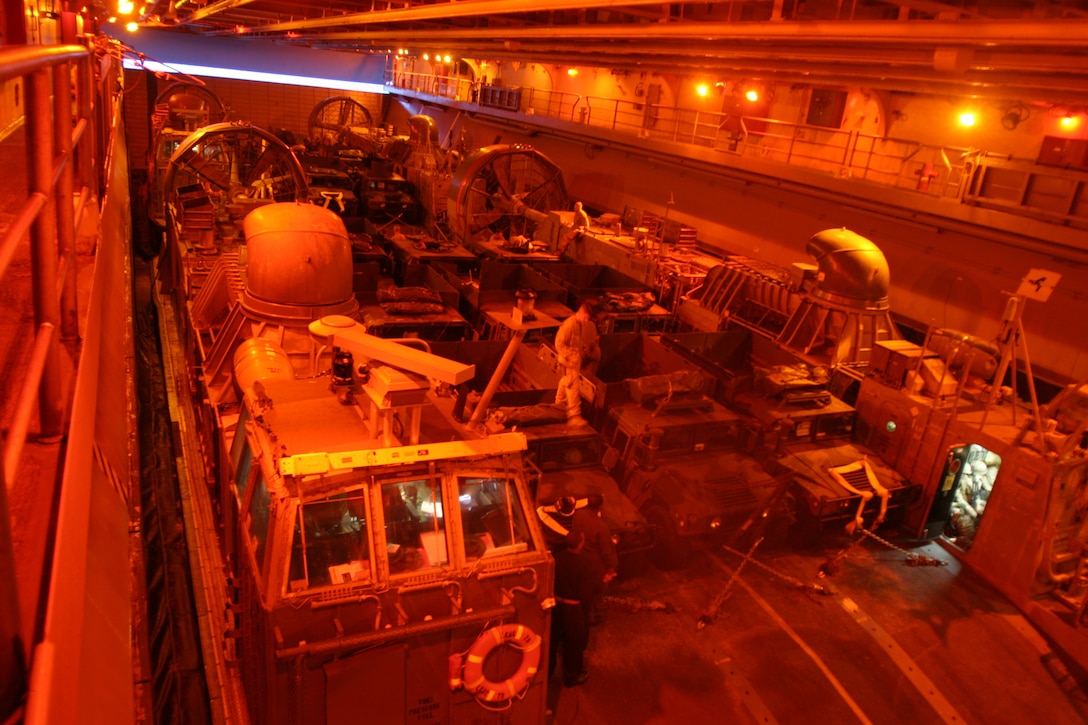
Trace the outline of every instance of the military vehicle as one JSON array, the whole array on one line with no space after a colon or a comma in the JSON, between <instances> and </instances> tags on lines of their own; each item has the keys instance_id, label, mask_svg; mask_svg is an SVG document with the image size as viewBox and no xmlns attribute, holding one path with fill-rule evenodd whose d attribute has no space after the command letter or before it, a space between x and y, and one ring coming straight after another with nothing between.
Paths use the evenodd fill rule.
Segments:
<instances>
[{"instance_id":1,"label":"military vehicle","mask_svg":"<svg viewBox=\"0 0 1088 725\"><path fill-rule=\"evenodd\" d=\"M684 565L691 541L712 537L727 541L749 529L760 511L773 504L775 492L782 486L745 449L749 429L744 418L710 398L714 382L652 336L633 332L601 336L601 359L597 369L582 376L583 410L600 430L610 449L605 460L627 495L657 530L657 543L650 557L661 568L675 568Z\"/></svg>"},{"instance_id":2,"label":"military vehicle","mask_svg":"<svg viewBox=\"0 0 1088 725\"><path fill-rule=\"evenodd\" d=\"M830 372L827 367L810 365L765 338L742 329L713 333L675 333L662 336L662 343L711 376L715 380L713 394L716 400L747 417L752 433L750 448L769 470L793 478L783 500L794 535L813 536L826 526L840 524L853 531L858 525L871 530L889 519L900 520L907 507L917 499L921 490L883 462L877 454L855 441L856 410L829 391Z\"/></svg>"}]
</instances>

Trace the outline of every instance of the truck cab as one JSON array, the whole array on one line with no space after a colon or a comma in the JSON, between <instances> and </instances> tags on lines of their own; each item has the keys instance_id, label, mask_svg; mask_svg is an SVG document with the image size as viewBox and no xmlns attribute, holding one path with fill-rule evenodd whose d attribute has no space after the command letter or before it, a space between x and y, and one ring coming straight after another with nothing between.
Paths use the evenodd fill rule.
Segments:
<instances>
[{"instance_id":1,"label":"truck cab","mask_svg":"<svg viewBox=\"0 0 1088 725\"><path fill-rule=\"evenodd\" d=\"M751 450L771 472L793 478L786 500L797 532L813 534L826 525L872 528L901 513L916 499L920 491L855 439L856 409L831 392L831 374L827 367L807 363L744 329L715 333L681 333L664 336L666 345L715 378L714 397L749 420L752 433Z\"/></svg>"},{"instance_id":2,"label":"truck cab","mask_svg":"<svg viewBox=\"0 0 1088 725\"><path fill-rule=\"evenodd\" d=\"M745 419L708 396L713 381L652 337L644 334L602 335L601 342L602 357L597 372L585 376L583 395L592 399L592 417L610 448L608 462L627 496L657 529L657 543L651 557L660 568L677 568L685 563L691 542L717 536L726 539L736 536L754 514L770 503L779 484L745 448L749 435Z\"/></svg>"}]
</instances>

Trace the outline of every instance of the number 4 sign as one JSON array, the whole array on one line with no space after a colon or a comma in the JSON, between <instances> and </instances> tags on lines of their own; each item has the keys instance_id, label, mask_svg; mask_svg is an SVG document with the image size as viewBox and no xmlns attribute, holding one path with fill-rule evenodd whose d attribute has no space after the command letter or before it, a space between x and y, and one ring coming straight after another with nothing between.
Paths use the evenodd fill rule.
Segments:
<instances>
[{"instance_id":1,"label":"number 4 sign","mask_svg":"<svg viewBox=\"0 0 1088 725\"><path fill-rule=\"evenodd\" d=\"M1047 301L1062 276L1058 273L1042 269L1031 269L1028 274L1024 277L1016 295L1041 302Z\"/></svg>"}]
</instances>

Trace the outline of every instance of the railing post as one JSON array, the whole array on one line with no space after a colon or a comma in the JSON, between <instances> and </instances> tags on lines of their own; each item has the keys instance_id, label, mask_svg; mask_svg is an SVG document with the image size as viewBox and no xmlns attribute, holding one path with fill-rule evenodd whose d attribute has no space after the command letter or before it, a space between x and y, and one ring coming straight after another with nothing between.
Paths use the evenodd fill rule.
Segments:
<instances>
[{"instance_id":1,"label":"railing post","mask_svg":"<svg viewBox=\"0 0 1088 725\"><path fill-rule=\"evenodd\" d=\"M53 68L53 108L55 149L60 169L56 187L57 241L61 269L63 273L63 290L60 296L60 327L62 340L71 341L79 339L77 300L77 269L75 243L76 234L75 225L74 181L72 142L73 133L71 65L64 61Z\"/></svg>"},{"instance_id":2,"label":"railing post","mask_svg":"<svg viewBox=\"0 0 1088 725\"><path fill-rule=\"evenodd\" d=\"M26 660L21 631L20 605L15 568L10 512L7 500L7 484L4 466L0 464L0 721L7 722L25 695L27 683Z\"/></svg>"},{"instance_id":3,"label":"railing post","mask_svg":"<svg viewBox=\"0 0 1088 725\"><path fill-rule=\"evenodd\" d=\"M31 259L35 325L36 330L46 323L59 327L60 310L56 284L58 271L57 220L55 190L52 186L55 154L50 109L50 90L49 69L42 69L25 76L27 144L28 195L43 194L46 199L45 204L30 228ZM59 437L63 429L62 392L59 345L55 337L51 341L39 387L39 403L40 435L46 439Z\"/></svg>"},{"instance_id":4,"label":"railing post","mask_svg":"<svg viewBox=\"0 0 1088 725\"><path fill-rule=\"evenodd\" d=\"M852 177L852 161L856 144L858 140L858 132L855 130L851 130L843 151L842 165L848 172L848 177Z\"/></svg>"},{"instance_id":5,"label":"railing post","mask_svg":"<svg viewBox=\"0 0 1088 725\"><path fill-rule=\"evenodd\" d=\"M80 187L88 187L92 196L97 198L99 191L96 181L96 174L93 164L97 154L98 129L94 113L94 55L92 52L89 57L78 62L77 106L79 118L88 122L78 149L78 174Z\"/></svg>"}]
</instances>

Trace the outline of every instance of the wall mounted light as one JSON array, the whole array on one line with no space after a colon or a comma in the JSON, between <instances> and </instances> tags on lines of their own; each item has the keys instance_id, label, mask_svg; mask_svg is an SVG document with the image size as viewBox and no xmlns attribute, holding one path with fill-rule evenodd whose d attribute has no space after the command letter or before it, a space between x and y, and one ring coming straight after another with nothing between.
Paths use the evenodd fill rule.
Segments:
<instances>
[{"instance_id":1,"label":"wall mounted light","mask_svg":"<svg viewBox=\"0 0 1088 725\"><path fill-rule=\"evenodd\" d=\"M1008 130L1014 130L1024 121L1030 116L1030 109L1022 103L1018 102L1007 108L1001 119L1001 123L1002 127Z\"/></svg>"},{"instance_id":2,"label":"wall mounted light","mask_svg":"<svg viewBox=\"0 0 1088 725\"><path fill-rule=\"evenodd\" d=\"M749 88L745 93L745 98L750 102L754 103L760 100L760 94L758 90L754 88Z\"/></svg>"},{"instance_id":3,"label":"wall mounted light","mask_svg":"<svg viewBox=\"0 0 1088 725\"><path fill-rule=\"evenodd\" d=\"M959 124L964 127L969 128L975 126L978 120L977 115L974 111L968 111L970 110L961 112L957 118Z\"/></svg>"},{"instance_id":4,"label":"wall mounted light","mask_svg":"<svg viewBox=\"0 0 1088 725\"><path fill-rule=\"evenodd\" d=\"M568 76L572 78L577 76L579 72L578 69L571 67L573 68L568 68L567 73Z\"/></svg>"},{"instance_id":5,"label":"wall mounted light","mask_svg":"<svg viewBox=\"0 0 1088 725\"><path fill-rule=\"evenodd\" d=\"M1060 117L1058 124L1060 129L1064 132L1072 132L1081 126L1081 117L1068 111L1066 114Z\"/></svg>"},{"instance_id":6,"label":"wall mounted light","mask_svg":"<svg viewBox=\"0 0 1088 725\"><path fill-rule=\"evenodd\" d=\"M701 97L706 97L709 92L709 86L705 83L701 83L696 86L696 94Z\"/></svg>"}]
</instances>

